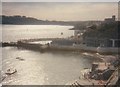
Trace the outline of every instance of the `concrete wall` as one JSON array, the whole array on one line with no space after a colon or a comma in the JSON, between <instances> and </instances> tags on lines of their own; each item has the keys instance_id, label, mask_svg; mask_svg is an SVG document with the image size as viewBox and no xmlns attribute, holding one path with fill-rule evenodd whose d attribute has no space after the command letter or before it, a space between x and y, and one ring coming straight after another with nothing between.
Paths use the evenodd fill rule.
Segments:
<instances>
[{"instance_id":1,"label":"concrete wall","mask_svg":"<svg viewBox=\"0 0 120 87\"><path fill-rule=\"evenodd\" d=\"M71 51L69 50L80 51L85 51L92 52L105 53L113 53L111 54L116 53L120 53L120 48L106 47L103 48L102 46L102 48L98 47L90 47L83 44L71 46L63 45L56 45L58 44L54 45L56 44L52 45L51 44L50 49L59 50L66 50Z\"/></svg>"},{"instance_id":2,"label":"concrete wall","mask_svg":"<svg viewBox=\"0 0 120 87\"><path fill-rule=\"evenodd\" d=\"M97 50L97 52L102 53L120 53L120 48L114 47L115 48L111 47L98 47Z\"/></svg>"},{"instance_id":3,"label":"concrete wall","mask_svg":"<svg viewBox=\"0 0 120 87\"><path fill-rule=\"evenodd\" d=\"M66 50L70 51L68 50L79 51L86 51L97 52L97 48L95 47L88 47L85 45L76 45L72 46L62 45L56 45L58 44L54 45L56 44L50 46L51 49L60 50Z\"/></svg>"}]
</instances>

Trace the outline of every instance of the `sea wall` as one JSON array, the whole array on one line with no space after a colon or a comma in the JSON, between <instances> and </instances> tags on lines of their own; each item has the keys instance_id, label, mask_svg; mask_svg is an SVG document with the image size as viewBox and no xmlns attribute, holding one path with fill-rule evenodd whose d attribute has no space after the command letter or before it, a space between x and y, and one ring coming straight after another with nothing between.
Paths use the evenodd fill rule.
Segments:
<instances>
[{"instance_id":1,"label":"sea wall","mask_svg":"<svg viewBox=\"0 0 120 87\"><path fill-rule=\"evenodd\" d=\"M98 53L117 53L115 54L120 53L120 48L116 47L98 47L97 50Z\"/></svg>"},{"instance_id":2,"label":"sea wall","mask_svg":"<svg viewBox=\"0 0 120 87\"><path fill-rule=\"evenodd\" d=\"M83 45L84 46L80 45L71 46L63 45L57 45L53 44L55 45L50 45L50 49L53 50L58 50L71 51L84 51L93 52L97 52L97 48L95 47L87 47Z\"/></svg>"},{"instance_id":3,"label":"sea wall","mask_svg":"<svg viewBox=\"0 0 120 87\"><path fill-rule=\"evenodd\" d=\"M116 54L120 53L120 48L115 47L117 48L109 47L93 47L87 46L82 44L82 45L69 46L65 45L50 45L50 49L53 50L58 50L71 51L81 51L90 52L94 52L104 54Z\"/></svg>"},{"instance_id":4,"label":"sea wall","mask_svg":"<svg viewBox=\"0 0 120 87\"><path fill-rule=\"evenodd\" d=\"M82 50L86 51L97 52L97 47L93 47L87 46L85 44L82 44L74 46Z\"/></svg>"},{"instance_id":5,"label":"sea wall","mask_svg":"<svg viewBox=\"0 0 120 87\"><path fill-rule=\"evenodd\" d=\"M52 44L43 44L45 45L41 44L30 43L30 41L26 41L22 40L24 41L12 42L7 43L9 42L0 43L2 44L2 47L10 46L14 46L19 48L23 48L32 50L43 51L60 51L58 50L67 51L77 51L90 52L106 54L115 54L113 53L117 54L120 53L120 48L114 47L115 48L111 47L95 47L87 46L84 44L80 44L66 45Z\"/></svg>"}]
</instances>

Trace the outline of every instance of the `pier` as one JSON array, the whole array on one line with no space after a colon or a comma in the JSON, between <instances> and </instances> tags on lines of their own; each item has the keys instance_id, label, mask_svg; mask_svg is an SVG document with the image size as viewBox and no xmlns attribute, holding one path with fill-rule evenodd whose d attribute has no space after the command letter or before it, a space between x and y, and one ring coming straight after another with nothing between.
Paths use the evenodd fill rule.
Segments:
<instances>
[{"instance_id":1,"label":"pier","mask_svg":"<svg viewBox=\"0 0 120 87\"><path fill-rule=\"evenodd\" d=\"M0 47L7 47L9 46L12 47L10 46L15 47L17 46L17 42L0 42Z\"/></svg>"},{"instance_id":2,"label":"pier","mask_svg":"<svg viewBox=\"0 0 120 87\"><path fill-rule=\"evenodd\" d=\"M13 46L22 46L24 44L25 46L25 44L29 46L30 45L31 45L31 42L44 41L50 41L60 39L64 39L62 38L39 38L37 39L23 39L19 40L16 42L0 42L0 46L2 47ZM32 45L36 45L36 44L32 44ZM38 44L39 45L41 46L41 44Z\"/></svg>"},{"instance_id":3,"label":"pier","mask_svg":"<svg viewBox=\"0 0 120 87\"><path fill-rule=\"evenodd\" d=\"M19 41L26 42L30 42L43 41L47 41L52 40L50 41L60 39L65 39L63 38L39 38L35 39L23 39Z\"/></svg>"},{"instance_id":4,"label":"pier","mask_svg":"<svg viewBox=\"0 0 120 87\"><path fill-rule=\"evenodd\" d=\"M28 49L32 50L41 51L46 51L59 49L55 46L56 47L50 46L47 42L46 44L36 43L35 42L43 41L47 41L60 40L65 39L63 38L39 38L37 39L23 39L19 40L16 42L0 42L0 46L3 47L9 47L7 46L11 47L15 47Z\"/></svg>"},{"instance_id":5,"label":"pier","mask_svg":"<svg viewBox=\"0 0 120 87\"><path fill-rule=\"evenodd\" d=\"M32 50L43 51L72 51L87 52L95 53L108 54L118 54L120 52L120 48L116 47L112 48L113 47L96 47L86 46L85 44L81 44L81 42L73 38L38 38L36 39L23 39L19 40L16 42L2 42L1 41L0 46L5 47L9 46L14 47L19 47ZM43 44L39 42L43 42L43 41L47 43ZM46 41L51 41L50 43Z\"/></svg>"}]
</instances>

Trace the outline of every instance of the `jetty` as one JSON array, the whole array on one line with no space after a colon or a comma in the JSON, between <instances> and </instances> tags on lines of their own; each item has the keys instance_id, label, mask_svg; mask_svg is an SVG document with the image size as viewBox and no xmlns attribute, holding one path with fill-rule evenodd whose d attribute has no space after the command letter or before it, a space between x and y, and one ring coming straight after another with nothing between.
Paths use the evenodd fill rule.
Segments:
<instances>
[{"instance_id":1,"label":"jetty","mask_svg":"<svg viewBox=\"0 0 120 87\"><path fill-rule=\"evenodd\" d=\"M35 39L23 39L19 40L16 42L2 42L1 41L0 46L5 47L9 46L14 47L23 48L33 50L42 51L40 52L47 51L77 51L97 53L108 54L114 53L117 54L120 52L120 48L114 48L108 47L104 48L87 46L87 45L82 43L82 41L75 38L39 38ZM106 49L104 50L102 52L102 49Z\"/></svg>"},{"instance_id":2,"label":"jetty","mask_svg":"<svg viewBox=\"0 0 120 87\"><path fill-rule=\"evenodd\" d=\"M11 46L17 46L17 42L0 42L0 47L4 47Z\"/></svg>"},{"instance_id":3,"label":"jetty","mask_svg":"<svg viewBox=\"0 0 120 87\"><path fill-rule=\"evenodd\" d=\"M18 47L19 46L24 47L24 45L28 45L28 47L31 45L35 45L36 47L36 43L31 43L33 42L46 41L50 41L58 39L63 39L61 38L40 38L36 39L23 39L19 40L16 42L0 42L0 46L3 47L11 46L12 47ZM38 43L39 46L43 45L39 43Z\"/></svg>"}]
</instances>

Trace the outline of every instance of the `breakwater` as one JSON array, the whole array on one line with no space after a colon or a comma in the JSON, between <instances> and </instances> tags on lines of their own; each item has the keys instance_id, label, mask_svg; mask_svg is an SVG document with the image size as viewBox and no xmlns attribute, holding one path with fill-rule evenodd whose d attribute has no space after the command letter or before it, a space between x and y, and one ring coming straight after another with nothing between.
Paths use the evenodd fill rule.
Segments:
<instances>
[{"instance_id":1,"label":"breakwater","mask_svg":"<svg viewBox=\"0 0 120 87\"><path fill-rule=\"evenodd\" d=\"M33 42L42 41L46 41L50 40L48 41L52 40L50 41L58 39L64 39L62 38L40 38L38 39L26 39L20 40L16 42L0 42L0 46L3 47L8 47L6 46L13 47L23 48L27 49L39 51L45 51L54 50L54 48L52 47L49 46L51 45L38 43L31 43ZM51 49L50 50L50 48L51 48ZM53 48L53 49L52 50L52 48Z\"/></svg>"},{"instance_id":2,"label":"breakwater","mask_svg":"<svg viewBox=\"0 0 120 87\"><path fill-rule=\"evenodd\" d=\"M17 46L18 45L17 42L0 42L0 47L4 47L11 46Z\"/></svg>"},{"instance_id":3,"label":"breakwater","mask_svg":"<svg viewBox=\"0 0 120 87\"><path fill-rule=\"evenodd\" d=\"M83 51L83 52L88 50L81 49L80 47L69 45L71 46L63 45L49 44L50 43L45 44L37 43L33 43L35 42L51 40L55 40L58 39L56 40L61 39L61 40L64 38L43 38L39 39L32 39L24 40L20 40L16 42L1 42L1 46L3 47L7 47L7 46L11 47L15 47L29 49L29 50L42 51L40 52L47 51L80 51L78 52ZM92 50L90 51L87 52L97 52Z\"/></svg>"},{"instance_id":4,"label":"breakwater","mask_svg":"<svg viewBox=\"0 0 120 87\"><path fill-rule=\"evenodd\" d=\"M29 46L35 45L36 46L35 44L31 44L30 42L45 41L52 40L50 41L58 39L64 39L62 38L39 38L37 39L25 39L19 40L16 42L0 42L0 46L4 47L9 46L21 46L26 47L26 45ZM40 45L40 44L39 43L39 45Z\"/></svg>"},{"instance_id":5,"label":"breakwater","mask_svg":"<svg viewBox=\"0 0 120 87\"><path fill-rule=\"evenodd\" d=\"M37 39L26 39L20 40L16 42L2 42L0 43L2 47L10 46L28 49L32 50L43 51L78 51L82 52L80 51L85 52L99 53L104 54L118 54L120 52L120 48L114 47L116 48L110 47L93 47L87 46L84 44L74 44L74 43L70 45L59 45L59 42L58 42L54 44L55 43L50 43L48 42L44 44L43 44L39 42L48 41L52 41L50 42L58 40L62 42L60 43L64 43L65 40L69 40L66 38L39 38ZM75 41L74 38L72 41Z\"/></svg>"}]
</instances>

